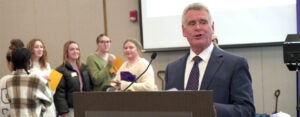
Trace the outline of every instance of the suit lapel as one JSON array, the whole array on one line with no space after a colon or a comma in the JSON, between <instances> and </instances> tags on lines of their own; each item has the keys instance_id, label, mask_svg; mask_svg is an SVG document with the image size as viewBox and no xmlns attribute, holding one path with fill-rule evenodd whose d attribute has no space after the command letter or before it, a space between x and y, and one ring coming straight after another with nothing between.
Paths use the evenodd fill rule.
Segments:
<instances>
[{"instance_id":1,"label":"suit lapel","mask_svg":"<svg viewBox=\"0 0 300 117\"><path fill-rule=\"evenodd\" d=\"M221 65L223 62L223 54L222 50L218 49L220 48L214 47L212 52L211 55L210 59L207 65L206 70L204 74L200 89L200 90L204 90L208 89L208 88L210 84L214 79L214 76L218 69Z\"/></svg>"},{"instance_id":2,"label":"suit lapel","mask_svg":"<svg viewBox=\"0 0 300 117\"><path fill-rule=\"evenodd\" d=\"M178 67L179 70L177 70L178 74L179 82L177 82L179 87L178 89L180 90L184 90L184 79L185 75L186 63L188 57L190 53L189 52L182 58L181 58L178 66L182 66L183 67Z\"/></svg>"}]
</instances>

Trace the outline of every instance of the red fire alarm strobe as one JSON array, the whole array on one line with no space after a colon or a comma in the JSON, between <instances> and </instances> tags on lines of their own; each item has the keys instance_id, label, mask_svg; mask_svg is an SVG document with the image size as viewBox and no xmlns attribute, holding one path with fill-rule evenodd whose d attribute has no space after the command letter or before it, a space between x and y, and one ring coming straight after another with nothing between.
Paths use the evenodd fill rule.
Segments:
<instances>
[{"instance_id":1,"label":"red fire alarm strobe","mask_svg":"<svg viewBox=\"0 0 300 117\"><path fill-rule=\"evenodd\" d=\"M131 10L129 13L130 21L132 22L136 22L137 20L137 10Z\"/></svg>"}]
</instances>

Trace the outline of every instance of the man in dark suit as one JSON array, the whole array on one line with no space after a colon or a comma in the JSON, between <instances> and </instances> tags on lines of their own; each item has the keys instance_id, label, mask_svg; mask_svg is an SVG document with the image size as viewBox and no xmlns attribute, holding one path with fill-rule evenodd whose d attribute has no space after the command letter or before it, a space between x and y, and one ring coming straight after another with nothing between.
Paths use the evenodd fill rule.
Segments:
<instances>
[{"instance_id":1,"label":"man in dark suit","mask_svg":"<svg viewBox=\"0 0 300 117\"><path fill-rule=\"evenodd\" d=\"M251 76L249 72L249 68L246 59L226 52L216 47L212 43L212 36L214 32L214 25L211 16L207 7L200 3L193 3L184 10L182 18L182 28L183 36L187 38L190 46L190 51L186 55L167 65L165 78L166 82L165 87L166 90L173 88L180 90L213 90L213 99L216 112L218 117L255 117L255 108L253 102L253 93ZM190 73L195 66L199 69L195 70L198 71L196 80L190 80L195 73ZM202 58L198 65L193 65L195 56ZM196 83L196 88L192 89L188 86L194 83Z\"/></svg>"}]
</instances>

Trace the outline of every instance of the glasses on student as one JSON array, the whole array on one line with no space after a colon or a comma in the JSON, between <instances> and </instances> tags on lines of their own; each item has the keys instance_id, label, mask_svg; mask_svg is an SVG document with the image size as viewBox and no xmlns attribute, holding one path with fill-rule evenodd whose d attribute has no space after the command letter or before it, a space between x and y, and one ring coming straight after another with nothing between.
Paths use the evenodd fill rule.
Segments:
<instances>
[{"instance_id":1,"label":"glasses on student","mask_svg":"<svg viewBox=\"0 0 300 117\"><path fill-rule=\"evenodd\" d=\"M109 41L100 41L100 43L105 44L103 43L109 44L107 43L111 43L110 39Z\"/></svg>"}]
</instances>

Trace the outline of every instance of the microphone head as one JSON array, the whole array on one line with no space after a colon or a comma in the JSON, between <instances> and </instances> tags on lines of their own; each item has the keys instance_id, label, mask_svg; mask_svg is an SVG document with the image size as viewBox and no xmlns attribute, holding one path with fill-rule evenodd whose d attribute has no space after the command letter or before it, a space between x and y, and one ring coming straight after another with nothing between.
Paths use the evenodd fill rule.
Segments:
<instances>
[{"instance_id":1,"label":"microphone head","mask_svg":"<svg viewBox=\"0 0 300 117\"><path fill-rule=\"evenodd\" d=\"M151 56L151 58L152 60L156 58L157 54L156 52L153 52Z\"/></svg>"}]
</instances>

